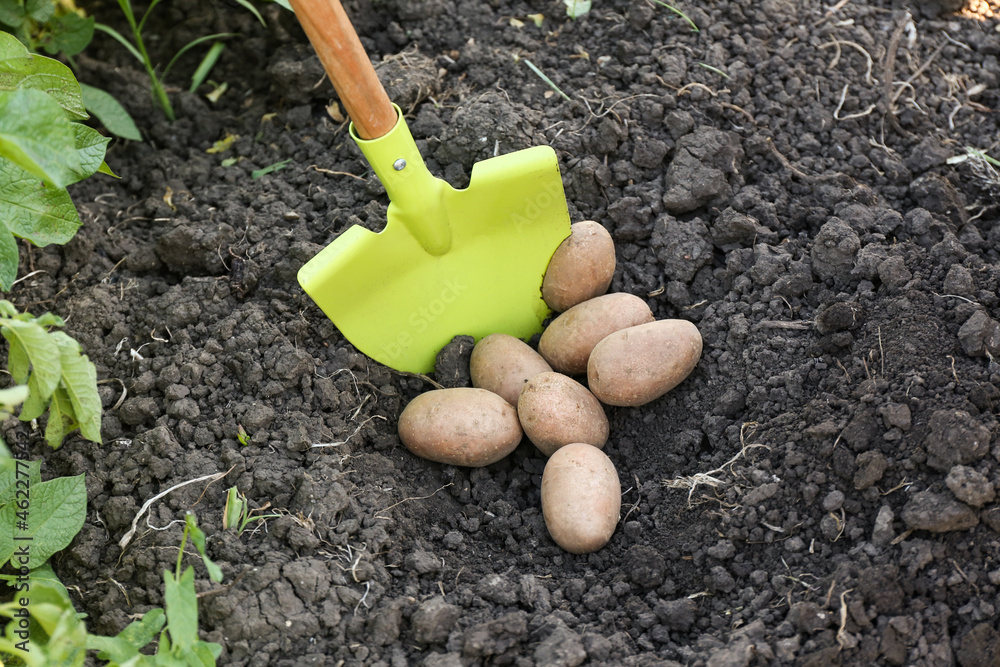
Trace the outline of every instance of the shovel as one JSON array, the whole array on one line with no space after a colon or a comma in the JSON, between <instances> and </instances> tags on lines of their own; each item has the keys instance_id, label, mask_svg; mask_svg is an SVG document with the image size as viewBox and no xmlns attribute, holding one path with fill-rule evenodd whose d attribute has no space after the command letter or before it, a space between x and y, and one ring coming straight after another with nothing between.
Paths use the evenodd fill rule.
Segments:
<instances>
[{"instance_id":1,"label":"shovel","mask_svg":"<svg viewBox=\"0 0 1000 667\"><path fill-rule=\"evenodd\" d=\"M302 287L352 344L364 354L396 370L418 373L432 372L437 352L457 335L481 337L495 332L525 339L538 332L550 311L541 297L540 286L553 252L570 233L570 221L556 154L550 146L533 147L474 164L468 188L459 191L427 170L398 106L390 102L339 0L291 0L292 6L352 121L350 132L390 198L385 228L378 233L353 225L299 270L298 279Z\"/></svg>"}]
</instances>

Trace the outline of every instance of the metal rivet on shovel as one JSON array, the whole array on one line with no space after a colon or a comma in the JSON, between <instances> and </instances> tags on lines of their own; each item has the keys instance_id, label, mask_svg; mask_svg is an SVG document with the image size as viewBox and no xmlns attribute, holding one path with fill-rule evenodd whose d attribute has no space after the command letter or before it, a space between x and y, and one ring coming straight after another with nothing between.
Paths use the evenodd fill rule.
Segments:
<instances>
[{"instance_id":1,"label":"metal rivet on shovel","mask_svg":"<svg viewBox=\"0 0 1000 667\"><path fill-rule=\"evenodd\" d=\"M436 353L456 335L482 336L502 332L525 339L540 331L549 311L541 297L540 285L552 253L570 232L570 221L556 155L550 146L537 146L474 164L468 188L459 191L429 173L398 107L391 103L338 0L289 0L352 121L350 133L385 188L390 201L385 229L378 233L354 225L300 269L298 279L306 292L359 351L397 370L422 373L433 371Z\"/></svg>"}]
</instances>

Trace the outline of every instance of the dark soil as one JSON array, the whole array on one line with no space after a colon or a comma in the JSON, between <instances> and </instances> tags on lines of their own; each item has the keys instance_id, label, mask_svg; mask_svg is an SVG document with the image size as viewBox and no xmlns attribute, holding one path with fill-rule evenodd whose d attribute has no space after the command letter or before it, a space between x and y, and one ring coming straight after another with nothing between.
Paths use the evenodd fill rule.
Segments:
<instances>
[{"instance_id":1,"label":"dark soil","mask_svg":"<svg viewBox=\"0 0 1000 667\"><path fill-rule=\"evenodd\" d=\"M750 665L999 665L1000 528L998 431L1000 328L1000 180L980 163L947 164L968 146L989 151L1000 137L1000 41L995 2L975 0L981 15L939 14L957 6L851 2L721 0L679 5L701 29L697 34L666 8L641 0L597 2L585 19L567 21L560 1L358 0L347 6L434 172L461 186L478 160L541 143L558 150L572 218L599 220L617 240L619 267L612 289L644 296L658 318L690 318L704 334L704 355L694 374L666 397L639 409L608 409L613 432L606 450L621 473L623 518L608 547L584 557L564 553L547 535L538 504L543 457L526 440L509 459L485 469L460 469L417 460L398 441L395 422L406 401L432 385L373 363L352 348L295 283L297 269L351 224L380 229L388 201L342 124L327 113L333 92L291 15L268 5L266 30L234 3L179 1L160 5L151 50L163 62L194 35L238 31L211 78L230 87L217 103L175 89L179 121L170 124L151 106L145 75L114 41L98 38L80 62L80 78L125 99L148 141L112 145L107 160L122 180L94 177L72 191L86 224L66 248L24 249L22 274L38 271L10 293L18 307L61 314L98 368L105 409L102 445L75 438L51 453L39 433L8 422L5 437L28 442L49 476L86 473L90 512L80 536L52 562L95 633L116 633L138 614L163 603L162 574L175 560L184 511L195 511L226 580L212 585L198 560L202 636L225 646L221 664L238 665ZM220 528L227 487L281 514L238 535ZM228 469L223 481L185 486L156 502L125 551L117 545L145 500L180 482ZM571 100L562 99L515 57L531 59ZM180 86L198 62L191 53L171 77ZM252 171L287 160L286 168L253 180ZM207 152L226 135L238 136L226 151ZM106 2L94 10L113 23L116 9Z\"/></svg>"}]
</instances>

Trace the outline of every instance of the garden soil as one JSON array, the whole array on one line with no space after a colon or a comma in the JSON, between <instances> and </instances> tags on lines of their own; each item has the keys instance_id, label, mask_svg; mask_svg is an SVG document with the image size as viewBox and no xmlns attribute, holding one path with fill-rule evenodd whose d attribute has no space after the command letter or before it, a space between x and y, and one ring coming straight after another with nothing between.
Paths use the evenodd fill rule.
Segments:
<instances>
[{"instance_id":1,"label":"garden soil","mask_svg":"<svg viewBox=\"0 0 1000 667\"><path fill-rule=\"evenodd\" d=\"M540 510L541 454L526 440L503 462L479 470L445 466L412 457L395 435L399 411L434 379L397 373L357 353L296 285L296 270L351 225L381 228L388 199L351 140L329 83L291 14L268 4L265 28L236 3L187 1L160 4L149 30L152 58L163 64L188 40L212 32L237 32L204 86L184 92L199 55L187 54L167 78L179 120L169 123L151 103L145 73L117 43L100 35L78 62L80 78L123 99L147 140L113 143L106 159L121 180L97 176L71 190L85 224L67 247L22 248L22 278L9 295L20 309L60 313L97 367L104 407L102 444L71 438L54 453L29 425L7 422L3 435L44 461L44 476L86 474L89 513L80 535L52 561L93 633L112 634L163 600L163 572L176 561L185 511L195 512L225 581L213 584L194 552L202 638L224 646L220 664L257 666L662 665L999 665L1000 564L1000 365L1000 178L982 159L951 160L973 149L993 150L1000 138L1000 8L995 4L719 0L679 5L700 31L657 2L606 0L573 22L559 1L361 0L345 3L393 99L401 105L432 171L461 187L477 160L535 145L550 144L558 153L572 219L600 221L617 243L618 267L611 289L644 297L657 317L691 319L704 336L704 354L693 375L663 398L641 408L608 408L612 433L606 449L622 480L622 517L610 544L592 555L568 555L549 539ZM226 489L233 485L270 518L250 523L242 534L221 528ZM467 383L467 345L445 350L437 382ZM226 478L180 486L152 504L124 550L118 544L147 500L183 482L221 472ZM113 2L91 6L99 19L124 28Z\"/></svg>"}]
</instances>

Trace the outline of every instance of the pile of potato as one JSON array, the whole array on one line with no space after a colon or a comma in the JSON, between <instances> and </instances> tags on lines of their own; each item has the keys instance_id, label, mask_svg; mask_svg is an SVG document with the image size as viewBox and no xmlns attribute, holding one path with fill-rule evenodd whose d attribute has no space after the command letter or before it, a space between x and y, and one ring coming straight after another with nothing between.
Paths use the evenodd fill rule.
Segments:
<instances>
[{"instance_id":1,"label":"pile of potato","mask_svg":"<svg viewBox=\"0 0 1000 667\"><path fill-rule=\"evenodd\" d=\"M515 450L524 435L549 459L543 472L541 496L544 521L554 541L570 553L590 553L606 545L620 519L621 491L618 474L603 449L609 435L609 423L602 404L633 407L644 405L673 389L692 372L702 352L702 337L691 321L656 319L643 299L626 293L607 294L615 269L615 248L609 233L597 222L587 221L572 225L572 233L555 251L544 278L541 295L552 309L562 313L542 333L537 352L521 340L504 334L486 335L474 348L470 363L473 388L441 389L424 393L410 402L401 414L398 427L401 441L414 455L452 465L483 466L495 463ZM586 377L586 387L571 376Z\"/></svg>"}]
</instances>

